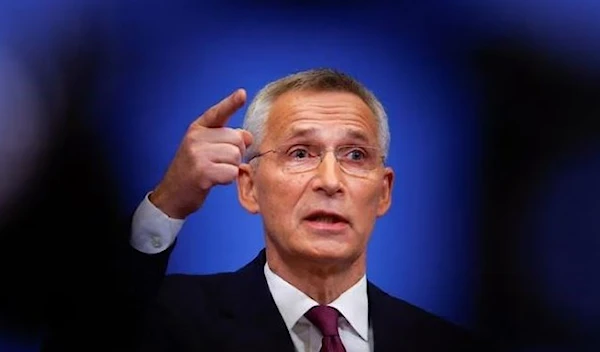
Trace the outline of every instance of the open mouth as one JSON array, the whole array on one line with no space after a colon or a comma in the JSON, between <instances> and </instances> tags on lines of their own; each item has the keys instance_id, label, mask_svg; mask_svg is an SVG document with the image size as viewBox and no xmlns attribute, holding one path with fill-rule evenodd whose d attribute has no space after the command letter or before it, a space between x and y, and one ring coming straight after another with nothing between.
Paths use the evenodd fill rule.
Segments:
<instances>
[{"instance_id":1,"label":"open mouth","mask_svg":"<svg viewBox=\"0 0 600 352\"><path fill-rule=\"evenodd\" d=\"M307 216L305 220L311 227L318 230L331 231L339 231L344 229L348 226L349 222L346 218L341 215L337 213L330 212L324 211L315 211Z\"/></svg>"},{"instance_id":2,"label":"open mouth","mask_svg":"<svg viewBox=\"0 0 600 352\"><path fill-rule=\"evenodd\" d=\"M348 222L345 218L337 214L333 213L319 212L317 212L310 215L305 219L309 221L328 223Z\"/></svg>"}]
</instances>

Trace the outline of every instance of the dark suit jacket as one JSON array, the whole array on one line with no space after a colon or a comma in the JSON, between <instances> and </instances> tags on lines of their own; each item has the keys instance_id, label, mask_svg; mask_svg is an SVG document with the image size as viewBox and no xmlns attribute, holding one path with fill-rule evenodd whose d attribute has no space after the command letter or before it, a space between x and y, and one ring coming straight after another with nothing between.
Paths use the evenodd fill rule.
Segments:
<instances>
[{"instance_id":1,"label":"dark suit jacket","mask_svg":"<svg viewBox=\"0 0 600 352\"><path fill-rule=\"evenodd\" d=\"M265 259L264 249L254 260L236 272L210 275L193 275L177 274L167 276L156 303L150 310L144 326L138 337L138 351L294 351L294 347L289 333L269 291L263 270ZM373 328L375 352L393 351L489 351L490 347L465 330L406 302L390 296L370 282L368 284L369 312Z\"/></svg>"},{"instance_id":2,"label":"dark suit jacket","mask_svg":"<svg viewBox=\"0 0 600 352\"><path fill-rule=\"evenodd\" d=\"M150 255L139 252L129 245L128 238L131 232L128 224L121 233L125 235L113 251L111 260L115 263L104 268L102 277L84 272L78 276L73 276L72 283L69 287L74 291L72 297L82 296L69 305L62 302L55 302L53 308L56 317L48 324L43 334L40 348L40 352L60 352L75 351L130 352L134 350L135 336L134 329L142 324L145 311L155 300L164 280L169 259L175 245L158 254ZM88 289L97 289L97 293L83 295L83 290L77 286L94 279L98 282ZM86 274L93 277L87 279Z\"/></svg>"}]
</instances>

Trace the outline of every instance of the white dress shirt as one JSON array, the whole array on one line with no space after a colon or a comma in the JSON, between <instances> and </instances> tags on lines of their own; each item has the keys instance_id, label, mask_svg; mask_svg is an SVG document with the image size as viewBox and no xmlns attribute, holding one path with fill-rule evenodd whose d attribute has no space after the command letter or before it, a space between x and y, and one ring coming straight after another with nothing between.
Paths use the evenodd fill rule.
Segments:
<instances>
[{"instance_id":1,"label":"white dress shirt","mask_svg":"<svg viewBox=\"0 0 600 352\"><path fill-rule=\"evenodd\" d=\"M277 307L287 327L294 345L298 352L318 352L321 346L321 333L304 315L307 311L318 303L271 271L267 262L264 267L264 274L270 291ZM328 305L335 308L341 313L338 323L338 328L342 342L348 352L362 352L373 351L373 333L369 320L368 307L367 284L366 276L363 276L356 284L343 293L333 302ZM130 242L135 249L144 253L153 254L162 252L172 244L184 223L184 220L170 218L150 202L147 194L134 213L132 224L132 236Z\"/></svg>"},{"instance_id":2,"label":"white dress shirt","mask_svg":"<svg viewBox=\"0 0 600 352\"><path fill-rule=\"evenodd\" d=\"M149 254L156 254L161 252L168 248L174 241L185 221L181 219L174 219L169 217L159 209L148 198L149 194L148 192L133 214L130 243L133 247L141 252Z\"/></svg>"},{"instance_id":3,"label":"white dress shirt","mask_svg":"<svg viewBox=\"0 0 600 352\"><path fill-rule=\"evenodd\" d=\"M311 308L318 305L318 303L271 271L267 262L264 268L267 284L282 317L289 331L296 350L303 352L318 352L321 346L322 334L304 315ZM357 283L328 305L337 309L341 314L338 323L339 334L347 352L361 352L372 351L372 334L369 327L368 309L367 286L366 276L363 276Z\"/></svg>"}]
</instances>

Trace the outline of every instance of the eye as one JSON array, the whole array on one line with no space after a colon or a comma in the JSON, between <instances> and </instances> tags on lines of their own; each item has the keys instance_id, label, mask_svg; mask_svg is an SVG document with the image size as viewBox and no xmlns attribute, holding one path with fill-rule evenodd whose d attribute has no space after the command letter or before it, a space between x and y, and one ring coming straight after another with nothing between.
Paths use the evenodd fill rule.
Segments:
<instances>
[{"instance_id":1,"label":"eye","mask_svg":"<svg viewBox=\"0 0 600 352\"><path fill-rule=\"evenodd\" d=\"M366 156L364 151L357 149L350 151L350 155L351 159L356 160L361 160L365 158Z\"/></svg>"},{"instance_id":2,"label":"eye","mask_svg":"<svg viewBox=\"0 0 600 352\"><path fill-rule=\"evenodd\" d=\"M344 158L350 161L362 161L368 158L368 154L367 151L362 148L354 146L350 146L352 147L347 147L343 149L343 153L341 154L345 157Z\"/></svg>"},{"instance_id":3,"label":"eye","mask_svg":"<svg viewBox=\"0 0 600 352\"><path fill-rule=\"evenodd\" d=\"M296 146L292 147L288 150L287 155L295 159L302 159L307 157L310 156L309 149L305 146Z\"/></svg>"}]
</instances>

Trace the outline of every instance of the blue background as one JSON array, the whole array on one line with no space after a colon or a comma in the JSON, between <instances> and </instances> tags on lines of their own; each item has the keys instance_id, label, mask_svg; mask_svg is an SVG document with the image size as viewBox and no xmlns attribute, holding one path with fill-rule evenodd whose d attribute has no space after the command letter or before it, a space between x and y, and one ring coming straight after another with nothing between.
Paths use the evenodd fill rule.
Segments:
<instances>
[{"instance_id":1,"label":"blue background","mask_svg":"<svg viewBox=\"0 0 600 352\"><path fill-rule=\"evenodd\" d=\"M146 2L142 5L128 2L29 1L17 3L4 2L0 17L0 35L7 49L42 55L53 41L71 37L87 38L76 32L93 22L118 55L111 57L110 68L96 86L89 110L98 112L90 122L111 161L110 167L117 180L124 212L135 208L146 192L156 185L171 160L189 123L206 109L240 86L252 97L264 84L291 72L319 66L335 67L350 73L375 92L387 109L392 136L389 163L397 173L391 210L377 224L369 247L368 277L386 291L466 327L480 328L479 302L483 280L482 192L485 145L482 84L470 61L472 48L495 38L513 34L533 47L589 76L597 73L600 57L599 4L593 1L555 1L551 7L542 1L423 1L418 5L401 2L394 4L351 2L344 7L326 2L276 6L266 2ZM597 140L556 159L527 198L528 210L523 225L531 235L506 256L515 256L556 314L577 326L582 334L595 332L600 314L600 286L593 280L598 263L600 147ZM248 214L239 206L235 186L215 187L202 209L187 220L169 265L169 272L207 273L234 270L251 260L264 245L259 217ZM13 344L8 339L3 350L25 351L32 341ZM240 126L245 108L230 119L230 126Z\"/></svg>"}]
</instances>

